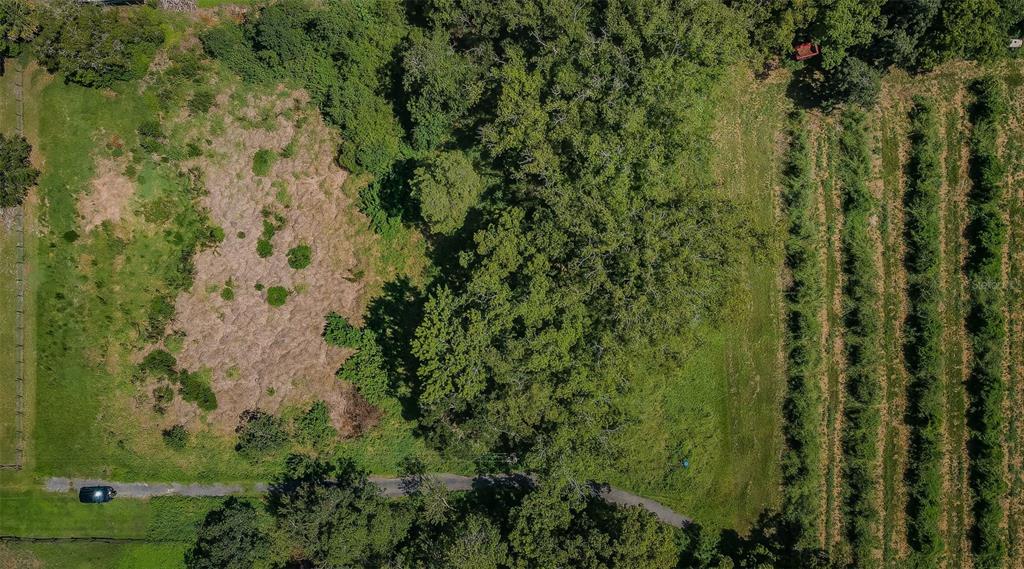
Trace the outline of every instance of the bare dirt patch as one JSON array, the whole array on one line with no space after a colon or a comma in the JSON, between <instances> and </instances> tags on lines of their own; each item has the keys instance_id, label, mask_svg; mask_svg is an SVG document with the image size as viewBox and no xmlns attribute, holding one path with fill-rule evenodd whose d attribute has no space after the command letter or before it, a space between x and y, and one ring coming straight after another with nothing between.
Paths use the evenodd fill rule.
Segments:
<instances>
[{"instance_id":1,"label":"bare dirt patch","mask_svg":"<svg viewBox=\"0 0 1024 569\"><path fill-rule=\"evenodd\" d=\"M91 192L80 194L77 205L82 227L86 233L106 221L113 222L120 221L126 212L130 211L128 207L135 192L135 185L133 181L123 174L124 164L119 160L102 158L97 160L96 167L97 176L91 181Z\"/></svg>"},{"instance_id":2,"label":"bare dirt patch","mask_svg":"<svg viewBox=\"0 0 1024 569\"><path fill-rule=\"evenodd\" d=\"M255 408L275 412L286 406L323 399L331 409L332 421L342 435L353 436L375 423L379 415L352 387L335 378L335 372L352 351L328 346L321 338L325 315L333 310L357 323L365 307L369 279L362 268L374 242L359 230L367 225L350 199L340 191L347 174L334 163L336 134L324 125L303 95L279 92L277 96L246 100L237 116L222 111L223 126L210 134L210 156L193 161L203 172L208 192L202 201L214 223L223 227L227 239L217 247L195 255L196 279L191 291L178 296L172 330L186 333L177 361L183 369L208 370L219 407L202 420L221 433L232 430L244 410ZM266 177L253 174L253 156L263 148L279 153L291 143L294 151L278 158ZM273 254L263 259L256 252L265 219L276 217L284 223L272 236ZM200 421L200 412L193 405L178 400L165 417L167 423ZM313 249L309 267L298 270L289 267L286 251L303 243ZM267 303L267 288L284 286L290 293L284 306L274 307ZM231 288L233 299L221 297L225 287Z\"/></svg>"}]
</instances>

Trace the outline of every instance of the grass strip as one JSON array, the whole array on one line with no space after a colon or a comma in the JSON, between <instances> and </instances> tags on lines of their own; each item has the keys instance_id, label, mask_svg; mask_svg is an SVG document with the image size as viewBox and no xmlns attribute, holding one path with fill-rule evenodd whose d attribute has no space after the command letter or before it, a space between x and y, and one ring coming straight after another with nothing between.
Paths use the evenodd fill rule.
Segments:
<instances>
[{"instance_id":1,"label":"grass strip","mask_svg":"<svg viewBox=\"0 0 1024 569\"><path fill-rule=\"evenodd\" d=\"M1008 490L1003 470L1004 453L1002 436L1004 428L1003 403L1005 387L1003 377L1004 340L1006 336L1005 299L1002 280L1003 264L1002 250L1006 241L1007 227L1003 218L1005 167L998 153L998 126L1007 113L1008 105L1002 83L990 76L972 85L976 100L970 111L973 125L970 147L970 175L973 186L968 198L970 220L967 230L967 239L970 246L966 266L971 298L966 327L973 351L967 387L972 404L968 413L970 467L969 478L974 498L975 525L972 534L972 547L977 569L993 569L1005 566L1007 546L1005 530L1001 526L1003 515L1002 500Z\"/></svg>"},{"instance_id":2,"label":"grass strip","mask_svg":"<svg viewBox=\"0 0 1024 569\"><path fill-rule=\"evenodd\" d=\"M811 159L804 121L802 114L794 117L790 129L790 145L785 158L783 185L788 227L785 246L786 264L791 276L791 283L786 292L786 304L788 389L784 405L786 448L783 461L784 499L783 507L796 547L802 549L817 547L822 521L821 423L822 397L820 382L822 363L820 348L823 328L820 316L824 299L823 270L819 248L817 216L814 207L815 186L811 172Z\"/></svg>"},{"instance_id":3,"label":"grass strip","mask_svg":"<svg viewBox=\"0 0 1024 569\"><path fill-rule=\"evenodd\" d=\"M876 566L879 548L878 527L881 514L877 496L880 463L879 436L881 421L880 407L882 391L879 379L883 371L884 352L881 345L883 322L880 284L882 276L871 228L877 221L878 205L867 184L871 167L864 112L850 109L842 117L838 173L845 220L841 235L844 254L843 265L846 281L844 288L847 368L847 396L844 409L845 425L842 441L844 455L843 474L843 501L847 538L850 543L854 566Z\"/></svg>"},{"instance_id":4,"label":"grass strip","mask_svg":"<svg viewBox=\"0 0 1024 569\"><path fill-rule=\"evenodd\" d=\"M939 522L942 512L942 472L944 407L942 342L941 281L940 269L941 251L940 192L942 182L941 154L942 142L939 136L937 112L932 101L917 97L911 115L911 145L907 173L907 191L904 199L907 279L909 308L905 324L904 354L909 375L907 421L911 431L907 470L908 502L908 540L913 552L913 564L918 567L937 567L944 548Z\"/></svg>"}]
</instances>

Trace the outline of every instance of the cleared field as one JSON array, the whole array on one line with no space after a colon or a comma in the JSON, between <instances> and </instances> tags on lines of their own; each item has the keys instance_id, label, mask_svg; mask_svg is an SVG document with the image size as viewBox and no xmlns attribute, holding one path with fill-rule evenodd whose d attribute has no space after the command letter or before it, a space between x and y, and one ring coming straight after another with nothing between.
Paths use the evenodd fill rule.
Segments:
<instances>
[{"instance_id":1,"label":"cleared field","mask_svg":"<svg viewBox=\"0 0 1024 569\"><path fill-rule=\"evenodd\" d=\"M29 569L175 569L184 567L184 554L188 546L184 544L170 543L118 543L82 542L38 543L12 542L0 545L0 567L10 567Z\"/></svg>"},{"instance_id":2,"label":"cleared field","mask_svg":"<svg viewBox=\"0 0 1024 569\"><path fill-rule=\"evenodd\" d=\"M609 479L612 483L663 502L709 526L736 528L742 531L751 526L762 512L778 506L782 441L779 409L783 390L782 312L778 270L781 265L781 249L775 247L764 257L744 259L741 285L735 292L735 300L721 326L703 329L698 336L699 348L681 361L661 354L637 355L634 362L654 362L649 369L630 369L627 374L646 377L643 388L631 393L626 403L639 422L625 426L619 442L624 454ZM737 71L728 78L715 100L718 106L707 111L717 117L713 136L716 148L716 182L745 207L755 229L772 245L780 244L777 206L781 147L777 139L786 121L785 82L756 83L747 71ZM681 463L688 458L689 468Z\"/></svg>"}]
</instances>

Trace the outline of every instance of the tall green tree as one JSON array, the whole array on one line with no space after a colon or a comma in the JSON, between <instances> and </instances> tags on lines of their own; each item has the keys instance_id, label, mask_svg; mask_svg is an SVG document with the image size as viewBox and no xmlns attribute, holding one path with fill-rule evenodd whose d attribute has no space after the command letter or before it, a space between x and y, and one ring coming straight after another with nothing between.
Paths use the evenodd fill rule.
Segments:
<instances>
[{"instance_id":1,"label":"tall green tree","mask_svg":"<svg viewBox=\"0 0 1024 569\"><path fill-rule=\"evenodd\" d=\"M35 184L40 174L31 164L30 159L31 147L23 136L8 136L0 133L0 207L11 207L20 205L23 201L29 188Z\"/></svg>"},{"instance_id":2,"label":"tall green tree","mask_svg":"<svg viewBox=\"0 0 1024 569\"><path fill-rule=\"evenodd\" d=\"M484 186L483 181L474 168L468 157L462 151L448 151L428 156L416 170L411 183L413 197L419 201L421 213L431 232L450 235L461 228L468 212L477 202Z\"/></svg>"}]
</instances>

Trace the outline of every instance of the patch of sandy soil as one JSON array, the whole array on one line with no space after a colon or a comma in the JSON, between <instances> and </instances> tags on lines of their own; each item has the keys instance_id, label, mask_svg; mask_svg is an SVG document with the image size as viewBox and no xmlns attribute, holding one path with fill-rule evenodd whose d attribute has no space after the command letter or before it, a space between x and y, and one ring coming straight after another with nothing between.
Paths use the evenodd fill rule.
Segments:
<instances>
[{"instance_id":1,"label":"patch of sandy soil","mask_svg":"<svg viewBox=\"0 0 1024 569\"><path fill-rule=\"evenodd\" d=\"M106 221L115 222L120 221L125 213L130 211L129 207L131 199L135 192L135 183L123 174L124 166L123 161L109 158L102 158L97 160L96 167L97 176L91 181L91 191L80 194L77 206L78 212L81 218L81 225L86 233Z\"/></svg>"},{"instance_id":2,"label":"patch of sandy soil","mask_svg":"<svg viewBox=\"0 0 1024 569\"><path fill-rule=\"evenodd\" d=\"M224 128L209 134L212 157L199 159L192 163L202 169L209 194L202 200L213 222L223 227L227 239L217 247L195 255L196 279L190 292L181 294L176 301L176 316L169 329L186 333L184 345L177 357L180 366L190 370L209 370L219 407L202 420L220 433L235 429L240 413L252 407L274 412L287 405L304 404L320 398L330 406L332 422L343 436L354 436L375 423L379 415L352 387L334 377L336 371L352 351L328 346L321 338L325 315L334 310L356 323L365 308L367 278L363 278L359 257L374 244L357 232L367 222L356 212L354 203L340 191L347 173L334 164L336 134L322 123L304 95L279 92L277 96L248 101L239 117L223 114ZM273 256L261 259L255 250L267 209L281 214L286 223L272 238ZM253 156L259 149L281 150L292 141L296 147L294 158L280 158L266 178L253 175ZM168 424L200 422L199 409L178 399L163 418ZM310 266L300 270L289 268L285 252L303 243L313 248ZM292 292L283 306L274 308L267 303L267 287L282 286ZM245 127L254 116L265 116L269 111L277 115L272 130ZM220 292L230 281L234 300L223 300ZM288 198L278 199L283 187Z\"/></svg>"}]
</instances>

